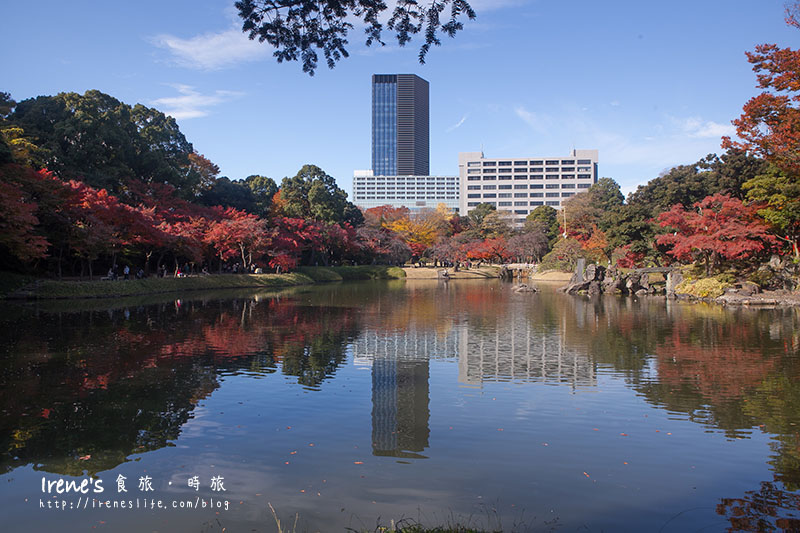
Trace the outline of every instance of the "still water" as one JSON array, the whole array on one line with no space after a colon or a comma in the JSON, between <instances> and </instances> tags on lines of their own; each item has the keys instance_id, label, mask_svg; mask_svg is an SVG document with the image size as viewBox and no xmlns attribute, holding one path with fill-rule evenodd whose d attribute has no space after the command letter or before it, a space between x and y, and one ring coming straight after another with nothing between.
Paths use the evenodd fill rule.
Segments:
<instances>
[{"instance_id":1,"label":"still water","mask_svg":"<svg viewBox=\"0 0 800 533\"><path fill-rule=\"evenodd\" d=\"M138 300L8 304L0 309L0 452L3 531L277 531L276 517L285 531L372 531L405 518L430 526L455 524L508 531L724 531L798 527L800 512L800 314L797 309L751 310L633 298L587 299L562 295L546 284L538 294L516 294L502 282L369 282L310 287L279 293L202 293Z\"/></svg>"}]
</instances>

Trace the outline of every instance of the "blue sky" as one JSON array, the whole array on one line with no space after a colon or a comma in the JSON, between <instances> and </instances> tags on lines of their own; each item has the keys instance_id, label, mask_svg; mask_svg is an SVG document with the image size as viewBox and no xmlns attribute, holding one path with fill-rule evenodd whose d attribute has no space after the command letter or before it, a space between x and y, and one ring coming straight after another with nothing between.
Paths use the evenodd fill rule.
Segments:
<instances>
[{"instance_id":1,"label":"blue sky","mask_svg":"<svg viewBox=\"0 0 800 533\"><path fill-rule=\"evenodd\" d=\"M743 53L766 41L797 49L800 33L783 22L783 0L675 0L671 2L643 2L639 0L471 0L479 16L456 37L431 50L426 65L416 63L419 40L402 49L388 39L386 48L366 48L358 28L350 35L350 57L331 70L321 66L313 78L303 73L297 63L277 64L268 45L250 41L242 34L232 0L107 2L40 0L4 5L5 22L0 37L4 67L0 88L18 99L95 88L130 104L141 103L175 116L188 140L233 180L260 173L279 181L309 162L324 168L350 194L353 170L370 168L370 80L372 73L415 73L431 82L431 173L456 175L458 151L484 151L487 157L563 156L572 148L600 149L600 175L615 178L626 193L674 165L693 162L711 152L721 153L719 136L732 133L731 120L739 116L744 101L757 94L756 79Z\"/></svg>"}]
</instances>

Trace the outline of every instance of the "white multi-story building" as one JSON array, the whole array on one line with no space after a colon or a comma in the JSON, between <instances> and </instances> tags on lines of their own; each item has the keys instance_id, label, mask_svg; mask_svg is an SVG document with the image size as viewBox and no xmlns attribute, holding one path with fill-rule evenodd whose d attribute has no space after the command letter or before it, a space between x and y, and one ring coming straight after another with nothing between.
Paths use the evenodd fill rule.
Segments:
<instances>
[{"instance_id":1,"label":"white multi-story building","mask_svg":"<svg viewBox=\"0 0 800 533\"><path fill-rule=\"evenodd\" d=\"M456 213L459 209L459 180L457 176L375 176L372 170L354 171L352 198L352 202L357 206L364 209L386 205L390 205L394 207L406 207L413 212L428 208L435 208L442 203Z\"/></svg>"},{"instance_id":2,"label":"white multi-story building","mask_svg":"<svg viewBox=\"0 0 800 533\"><path fill-rule=\"evenodd\" d=\"M564 200L591 187L598 180L598 150L572 150L568 157L486 159L482 152L459 153L460 203L460 213L465 215L480 203L492 204L501 212L508 214L515 225L521 225L528 214L539 206L547 205L559 210Z\"/></svg>"}]
</instances>

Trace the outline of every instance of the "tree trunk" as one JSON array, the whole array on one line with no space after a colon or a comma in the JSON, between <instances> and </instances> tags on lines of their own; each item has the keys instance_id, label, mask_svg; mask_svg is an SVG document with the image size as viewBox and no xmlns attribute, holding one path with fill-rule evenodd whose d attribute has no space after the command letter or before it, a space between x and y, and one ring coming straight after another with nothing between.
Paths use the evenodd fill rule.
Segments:
<instances>
[{"instance_id":1,"label":"tree trunk","mask_svg":"<svg viewBox=\"0 0 800 533\"><path fill-rule=\"evenodd\" d=\"M62 262L63 250L63 246L59 246L59 251L57 263L58 279L61 280L62 278Z\"/></svg>"},{"instance_id":2,"label":"tree trunk","mask_svg":"<svg viewBox=\"0 0 800 533\"><path fill-rule=\"evenodd\" d=\"M247 271L248 265L246 253L246 249L244 245L240 243L239 246L244 270Z\"/></svg>"},{"instance_id":3,"label":"tree trunk","mask_svg":"<svg viewBox=\"0 0 800 533\"><path fill-rule=\"evenodd\" d=\"M165 252L162 251L158 257L157 261L156 262L156 270L157 274L160 273L160 269Z\"/></svg>"}]
</instances>

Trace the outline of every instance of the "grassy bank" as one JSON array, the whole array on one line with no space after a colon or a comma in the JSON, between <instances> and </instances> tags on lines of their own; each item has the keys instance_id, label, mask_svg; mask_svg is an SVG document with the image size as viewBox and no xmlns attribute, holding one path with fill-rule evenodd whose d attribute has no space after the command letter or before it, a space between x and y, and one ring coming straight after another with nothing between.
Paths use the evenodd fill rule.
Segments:
<instances>
[{"instance_id":1,"label":"grassy bank","mask_svg":"<svg viewBox=\"0 0 800 533\"><path fill-rule=\"evenodd\" d=\"M0 298L52 299L83 298L112 298L164 293L217 289L258 288L272 289L332 281L387 279L396 279L404 277L401 268L382 266L356 266L352 267L304 267L295 272L284 274L258 274L193 276L185 278L149 278L141 280L97 281L62 281L34 279L13 274L0 274Z\"/></svg>"},{"instance_id":2,"label":"grassy bank","mask_svg":"<svg viewBox=\"0 0 800 533\"><path fill-rule=\"evenodd\" d=\"M316 282L346 281L369 280L378 280L401 279L405 278L405 274L402 268L374 265L365 265L363 266L316 267L301 267L297 269L297 272L307 276Z\"/></svg>"}]
</instances>

